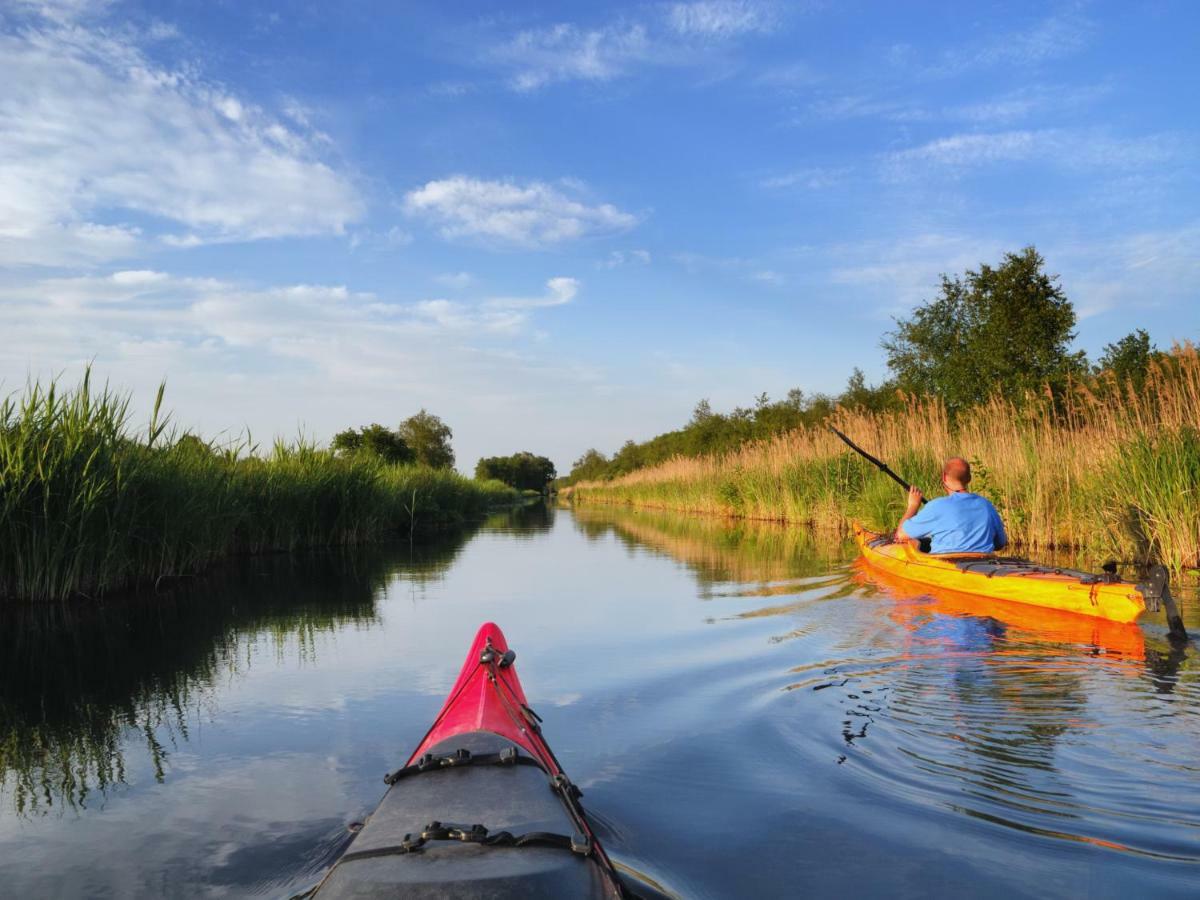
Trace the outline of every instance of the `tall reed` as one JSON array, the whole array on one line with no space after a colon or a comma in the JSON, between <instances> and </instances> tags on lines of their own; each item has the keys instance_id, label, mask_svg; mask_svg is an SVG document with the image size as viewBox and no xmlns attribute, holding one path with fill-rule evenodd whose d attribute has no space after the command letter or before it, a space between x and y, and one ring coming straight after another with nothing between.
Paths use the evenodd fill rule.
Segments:
<instances>
[{"instance_id":1,"label":"tall reed","mask_svg":"<svg viewBox=\"0 0 1200 900\"><path fill-rule=\"evenodd\" d=\"M96 596L110 590L196 572L215 559L232 553L292 550L299 547L352 544L429 529L483 514L492 505L515 502L519 494L499 482L477 482L452 472L412 466L394 466L360 456L342 457L303 441L276 444L263 456L247 444L221 448L190 435L179 437L168 431L160 387L146 431L132 429L128 396L93 384L89 372L74 391L32 382L21 396L0 402L0 598L61 601L75 595Z\"/></svg>"},{"instance_id":2,"label":"tall reed","mask_svg":"<svg viewBox=\"0 0 1200 900\"><path fill-rule=\"evenodd\" d=\"M912 399L903 411L874 414L838 409L831 423L917 484L930 489L939 483L940 461L955 453L969 458L975 467L972 488L996 502L1015 544L1032 549L1075 549L1139 559L1155 555L1178 567L1200 565L1200 356L1194 346L1184 343L1156 362L1140 392L1110 381L1077 385L1063 403L1032 396L1020 404L997 398L951 421L937 398ZM905 502L898 488L823 428L797 430L720 456L676 459L609 481L579 483L569 494L574 503L618 503L712 514L803 523L842 533L855 518L880 527L894 524Z\"/></svg>"}]
</instances>

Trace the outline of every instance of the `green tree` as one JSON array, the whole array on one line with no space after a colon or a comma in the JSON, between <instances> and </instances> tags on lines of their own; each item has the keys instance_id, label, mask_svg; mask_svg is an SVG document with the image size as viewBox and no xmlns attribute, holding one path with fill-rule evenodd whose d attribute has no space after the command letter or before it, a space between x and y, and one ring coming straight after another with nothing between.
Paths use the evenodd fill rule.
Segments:
<instances>
[{"instance_id":1,"label":"green tree","mask_svg":"<svg viewBox=\"0 0 1200 900\"><path fill-rule=\"evenodd\" d=\"M910 318L897 320L897 327L881 342L899 387L909 391L940 395L953 413L981 402L997 391L1015 400L1046 385L1060 391L1068 376L1086 371L1084 355L1070 351L1076 315L1056 276L1044 273L1044 260L1031 245L1019 253L1006 253L1000 266L982 265L978 271L968 270L964 278L943 276L940 296L918 307Z\"/></svg>"},{"instance_id":2,"label":"green tree","mask_svg":"<svg viewBox=\"0 0 1200 900\"><path fill-rule=\"evenodd\" d=\"M598 480L603 478L608 474L609 460L605 454L594 448L590 448L578 459L573 464L567 479L570 483L586 480Z\"/></svg>"},{"instance_id":3,"label":"green tree","mask_svg":"<svg viewBox=\"0 0 1200 900\"><path fill-rule=\"evenodd\" d=\"M399 433L405 442L412 450L418 463L437 469L447 469L453 467L455 458L451 444L452 430L437 416L423 409L400 424Z\"/></svg>"},{"instance_id":4,"label":"green tree","mask_svg":"<svg viewBox=\"0 0 1200 900\"><path fill-rule=\"evenodd\" d=\"M1144 385L1152 359L1158 355L1158 349L1152 345L1148 331L1137 329L1114 343L1106 345L1096 368L1096 375L1109 371L1119 383L1132 385L1135 390L1141 390Z\"/></svg>"},{"instance_id":5,"label":"green tree","mask_svg":"<svg viewBox=\"0 0 1200 900\"><path fill-rule=\"evenodd\" d=\"M492 457L480 459L475 469L475 478L480 479L497 479L518 490L531 490L544 491L557 474L553 462L544 456L537 456L527 451L523 451L506 457Z\"/></svg>"},{"instance_id":6,"label":"green tree","mask_svg":"<svg viewBox=\"0 0 1200 900\"><path fill-rule=\"evenodd\" d=\"M336 434L331 443L332 450L340 454L365 454L375 456L388 463L397 464L411 463L415 461L415 454L401 435L376 423L357 429L349 429Z\"/></svg>"}]
</instances>

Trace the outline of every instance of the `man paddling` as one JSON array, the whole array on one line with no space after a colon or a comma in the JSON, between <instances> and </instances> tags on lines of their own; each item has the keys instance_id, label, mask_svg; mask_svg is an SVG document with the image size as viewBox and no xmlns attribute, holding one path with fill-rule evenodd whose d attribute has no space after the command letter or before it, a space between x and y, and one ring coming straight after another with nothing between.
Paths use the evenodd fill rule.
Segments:
<instances>
[{"instance_id":1,"label":"man paddling","mask_svg":"<svg viewBox=\"0 0 1200 900\"><path fill-rule=\"evenodd\" d=\"M948 496L929 501L922 510L922 492L916 487L909 488L907 508L895 532L896 541L931 539L930 553L990 553L1007 546L1007 536L999 515L989 500L966 489L971 479L970 464L962 457L952 457L945 462L942 472L942 482Z\"/></svg>"}]
</instances>

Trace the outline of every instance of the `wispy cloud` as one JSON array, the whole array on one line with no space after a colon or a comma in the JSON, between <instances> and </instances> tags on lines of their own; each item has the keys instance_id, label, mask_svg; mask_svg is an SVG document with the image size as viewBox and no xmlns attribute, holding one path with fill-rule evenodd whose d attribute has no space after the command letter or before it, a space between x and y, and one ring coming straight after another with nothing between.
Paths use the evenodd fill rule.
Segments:
<instances>
[{"instance_id":1,"label":"wispy cloud","mask_svg":"<svg viewBox=\"0 0 1200 900\"><path fill-rule=\"evenodd\" d=\"M627 230L637 224L637 217L606 203L590 205L572 195L579 190L573 185L560 188L538 181L521 184L509 181L492 181L460 176L432 181L406 195L404 205L409 214L431 221L446 239L472 238L520 247L537 248L599 234L610 234Z\"/></svg>"},{"instance_id":2,"label":"wispy cloud","mask_svg":"<svg viewBox=\"0 0 1200 900\"><path fill-rule=\"evenodd\" d=\"M483 303L486 309L528 309L560 306L571 302L579 292L581 284L576 278L559 276L549 279L546 284L546 292L540 297L502 297L492 298Z\"/></svg>"},{"instance_id":3,"label":"wispy cloud","mask_svg":"<svg viewBox=\"0 0 1200 900\"><path fill-rule=\"evenodd\" d=\"M517 91L528 92L556 82L572 80L607 81L626 73L633 64L652 59L651 44L645 26L638 24L617 24L589 29L580 28L572 24L558 24L550 28L522 31L492 55L497 61L510 65L516 70L509 83Z\"/></svg>"},{"instance_id":4,"label":"wispy cloud","mask_svg":"<svg viewBox=\"0 0 1200 900\"><path fill-rule=\"evenodd\" d=\"M667 11L667 19L672 30L683 36L700 36L708 38L728 38L753 33L770 33L778 27L781 17L778 7L774 3L756 2L752 0L699 0L699 2L684 2L672 3Z\"/></svg>"},{"instance_id":5,"label":"wispy cloud","mask_svg":"<svg viewBox=\"0 0 1200 900\"><path fill-rule=\"evenodd\" d=\"M475 279L470 273L463 271L452 273L445 273L434 276L433 281L441 285L456 290L464 290L472 285Z\"/></svg>"},{"instance_id":6,"label":"wispy cloud","mask_svg":"<svg viewBox=\"0 0 1200 900\"><path fill-rule=\"evenodd\" d=\"M318 157L319 135L286 125L261 108L186 70L166 70L144 56L132 31L85 29L70 22L83 4L53 4L53 15L11 20L0 36L0 135L0 264L72 265L131 255L158 234L145 232L144 219L165 220L177 243L185 244L339 232L363 214L364 204L352 182Z\"/></svg>"},{"instance_id":7,"label":"wispy cloud","mask_svg":"<svg viewBox=\"0 0 1200 900\"><path fill-rule=\"evenodd\" d=\"M1045 129L978 133L961 133L939 138L921 145L889 154L885 162L891 174L906 177L928 167L962 171L994 164L1037 161L1072 168L1081 166L1117 169L1140 168L1163 163L1179 158L1183 149L1179 138L1172 135L1157 135L1129 138L1065 129Z\"/></svg>"},{"instance_id":8,"label":"wispy cloud","mask_svg":"<svg viewBox=\"0 0 1200 900\"><path fill-rule=\"evenodd\" d=\"M647 265L651 263L651 254L648 250L639 249L612 251L606 259L597 264L599 268L608 269L614 269L629 265Z\"/></svg>"},{"instance_id":9,"label":"wispy cloud","mask_svg":"<svg viewBox=\"0 0 1200 900\"><path fill-rule=\"evenodd\" d=\"M1093 22L1076 5L1027 25L993 35L982 41L970 42L944 53L931 66L915 59L909 47L894 47L894 59L908 67L914 66L925 74L939 76L955 75L974 68L988 68L1003 65L1034 66L1078 53L1089 44L1096 30Z\"/></svg>"},{"instance_id":10,"label":"wispy cloud","mask_svg":"<svg viewBox=\"0 0 1200 900\"><path fill-rule=\"evenodd\" d=\"M771 287L782 287L786 282L786 278L780 273L773 270L760 270L751 273L748 277L751 281Z\"/></svg>"},{"instance_id":11,"label":"wispy cloud","mask_svg":"<svg viewBox=\"0 0 1200 900\"><path fill-rule=\"evenodd\" d=\"M779 27L783 18L778 5L767 0L703 0L673 3L661 9L662 15L627 15L590 27L568 22L521 31L491 49L486 58L511 72L508 85L518 92L531 92L555 83L570 81L606 82L627 75L642 66L682 66L711 62L713 45L730 43L740 38L771 33Z\"/></svg>"},{"instance_id":12,"label":"wispy cloud","mask_svg":"<svg viewBox=\"0 0 1200 900\"><path fill-rule=\"evenodd\" d=\"M781 190L799 188L811 190L822 190L838 186L846 181L851 171L849 167L806 167L761 179L759 185L770 190Z\"/></svg>"}]
</instances>

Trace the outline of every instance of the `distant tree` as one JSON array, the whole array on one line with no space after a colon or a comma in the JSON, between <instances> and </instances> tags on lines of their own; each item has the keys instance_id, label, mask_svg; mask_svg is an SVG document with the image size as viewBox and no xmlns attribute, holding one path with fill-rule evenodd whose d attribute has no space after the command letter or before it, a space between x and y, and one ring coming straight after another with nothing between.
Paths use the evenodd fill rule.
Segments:
<instances>
[{"instance_id":1,"label":"distant tree","mask_svg":"<svg viewBox=\"0 0 1200 900\"><path fill-rule=\"evenodd\" d=\"M999 267L982 265L978 271L968 270L964 278L942 276L941 296L918 307L910 318L897 320L897 327L881 342L899 386L911 392L940 395L952 413L978 403L997 391L1015 400L1048 384L1060 389L1068 376L1086 371L1084 355L1070 352L1076 318L1073 307L1054 276L1044 273L1044 259L1031 246L1016 254L1006 253Z\"/></svg>"},{"instance_id":2,"label":"distant tree","mask_svg":"<svg viewBox=\"0 0 1200 900\"><path fill-rule=\"evenodd\" d=\"M1159 354L1157 350L1152 344L1148 332L1142 329L1137 329L1114 343L1106 345L1096 368L1096 374L1107 372L1111 373L1119 383L1132 385L1135 390L1141 390L1144 385L1152 359Z\"/></svg>"},{"instance_id":3,"label":"distant tree","mask_svg":"<svg viewBox=\"0 0 1200 900\"><path fill-rule=\"evenodd\" d=\"M376 423L357 429L349 429L336 434L331 443L332 450L340 454L364 454L377 457L386 462L396 464L411 463L415 461L415 454L400 434Z\"/></svg>"},{"instance_id":4,"label":"distant tree","mask_svg":"<svg viewBox=\"0 0 1200 900\"><path fill-rule=\"evenodd\" d=\"M216 452L213 446L195 434L185 433L174 441L173 449L177 452L198 457L215 456Z\"/></svg>"},{"instance_id":5,"label":"distant tree","mask_svg":"<svg viewBox=\"0 0 1200 900\"><path fill-rule=\"evenodd\" d=\"M547 458L524 451L505 457L493 457L480 459L475 469L475 478L480 479L497 479L518 490L533 490L544 491L557 474L553 462Z\"/></svg>"},{"instance_id":6,"label":"distant tree","mask_svg":"<svg viewBox=\"0 0 1200 900\"><path fill-rule=\"evenodd\" d=\"M609 458L597 449L592 448L588 450L578 459L574 462L567 479L572 483L584 480L598 480L606 476L609 466Z\"/></svg>"},{"instance_id":7,"label":"distant tree","mask_svg":"<svg viewBox=\"0 0 1200 900\"><path fill-rule=\"evenodd\" d=\"M455 458L451 444L452 430L437 416L422 409L418 413L403 421L399 428L399 434L414 454L417 462L435 469L447 469L453 467Z\"/></svg>"},{"instance_id":8,"label":"distant tree","mask_svg":"<svg viewBox=\"0 0 1200 900\"><path fill-rule=\"evenodd\" d=\"M880 412L897 404L895 385L886 381L878 385L868 385L864 374L861 369L855 366L842 394L837 399L838 405L850 409Z\"/></svg>"}]
</instances>

